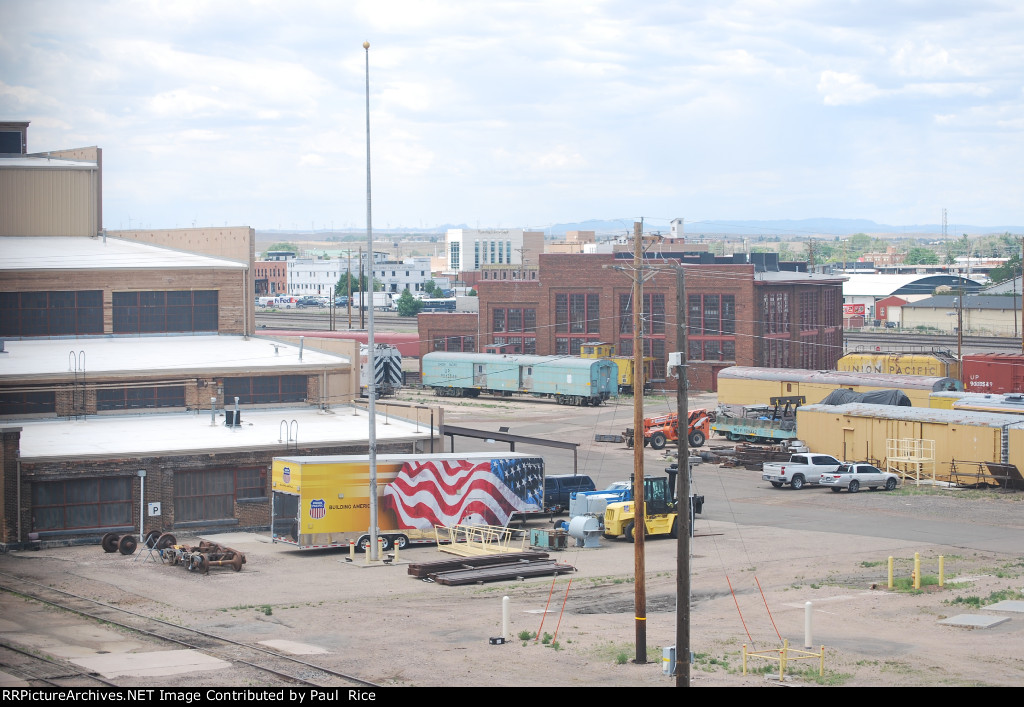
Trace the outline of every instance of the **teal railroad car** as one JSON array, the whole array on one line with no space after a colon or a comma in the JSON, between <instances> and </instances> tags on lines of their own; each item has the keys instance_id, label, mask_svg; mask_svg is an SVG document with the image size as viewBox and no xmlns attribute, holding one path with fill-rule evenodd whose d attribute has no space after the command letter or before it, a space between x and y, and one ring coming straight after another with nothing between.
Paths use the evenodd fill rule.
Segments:
<instances>
[{"instance_id":1,"label":"teal railroad car","mask_svg":"<svg viewBox=\"0 0 1024 707\"><path fill-rule=\"evenodd\" d=\"M474 397L484 394L503 396L522 395L551 398L560 404L580 406L595 406L618 394L618 372L616 363L608 359L584 359L577 357L497 354L431 352L422 357L422 384L433 389L438 396Z\"/></svg>"}]
</instances>

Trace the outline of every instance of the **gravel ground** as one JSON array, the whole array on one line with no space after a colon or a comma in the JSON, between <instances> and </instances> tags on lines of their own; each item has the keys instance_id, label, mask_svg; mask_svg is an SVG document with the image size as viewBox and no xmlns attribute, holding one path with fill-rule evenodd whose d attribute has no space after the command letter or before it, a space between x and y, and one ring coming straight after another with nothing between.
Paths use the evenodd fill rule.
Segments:
<instances>
[{"instance_id":1,"label":"gravel ground","mask_svg":"<svg viewBox=\"0 0 1024 707\"><path fill-rule=\"evenodd\" d=\"M431 546L403 552L398 566L368 568L335 552L299 552L271 543L260 533L208 537L246 552L248 562L240 573L217 569L204 577L173 567L104 554L98 547L59 548L0 555L0 573L14 574L127 608L249 642L283 638L328 650L308 660L387 686L671 686L675 679L661 673L662 647L676 643L676 543L669 539L647 539L644 561L646 664L634 664L637 631L634 545L604 539L599 549L568 548L554 556L577 568L571 576L456 587L421 582L409 576L405 564L452 557ZM698 518L692 557L690 631L696 660L691 673L694 686L1024 686L1024 614L997 613L973 604L999 596L1022 597L1024 562L1020 553L986 553L933 543L925 532L913 541L864 536L844 537L816 528L780 529ZM861 493L856 512L880 519L890 514L929 522L970 520L981 531L1024 528L1022 496L955 492L926 495ZM35 611L19 597L0 594L2 638L37 648L70 643L84 651L121 650L85 631L70 632L52 611ZM553 434L568 440L566 409L502 403L502 407L452 407L446 419L454 424L548 424ZM750 674L742 675L742 650L778 652L787 639L791 648L804 648L806 602L812 606L812 647L825 649L825 678L816 678L817 660L797 661L782 684L777 677L778 663L761 657L750 658ZM914 553L920 553L923 577L936 576L938 557L944 555L947 585L918 592L886 590L885 557L895 556L897 578L909 577ZM730 501L793 508L808 505L840 513L850 507L847 494L784 492ZM264 679L241 667L189 676L190 685L261 685ZM722 479L749 479L752 486L761 483L757 472L702 464L694 479L706 485ZM959 614L1006 616L1009 620L992 628L974 629L943 625L940 620ZM622 412L590 410L598 418L587 434L621 425ZM489 639L502 633L502 598L509 598L509 643L492 646ZM125 685L181 685L180 676L125 681ZM155 650L150 641L134 638L133 651Z\"/></svg>"}]
</instances>

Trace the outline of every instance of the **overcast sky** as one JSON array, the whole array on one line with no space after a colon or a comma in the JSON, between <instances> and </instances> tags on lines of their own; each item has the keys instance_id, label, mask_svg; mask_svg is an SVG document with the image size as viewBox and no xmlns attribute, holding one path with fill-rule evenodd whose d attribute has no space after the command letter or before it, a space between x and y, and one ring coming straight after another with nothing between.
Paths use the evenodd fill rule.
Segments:
<instances>
[{"instance_id":1,"label":"overcast sky","mask_svg":"<svg viewBox=\"0 0 1024 707\"><path fill-rule=\"evenodd\" d=\"M369 41L373 226L539 227L588 219L621 219L625 232L639 216L656 228L679 216L692 223L708 220L863 218L894 225L940 223L945 207L950 224L1024 225L1024 3L1019 0L717 0L363 1L0 0L0 120L29 120L29 151L98 145L104 152L104 222L108 229L243 225L259 228L366 228L365 41Z\"/></svg>"}]
</instances>

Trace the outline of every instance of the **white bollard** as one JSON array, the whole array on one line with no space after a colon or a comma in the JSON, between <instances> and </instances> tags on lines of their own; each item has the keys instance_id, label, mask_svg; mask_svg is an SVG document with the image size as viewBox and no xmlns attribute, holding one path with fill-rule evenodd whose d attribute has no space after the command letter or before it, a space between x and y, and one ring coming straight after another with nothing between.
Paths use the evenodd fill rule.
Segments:
<instances>
[{"instance_id":1,"label":"white bollard","mask_svg":"<svg viewBox=\"0 0 1024 707\"><path fill-rule=\"evenodd\" d=\"M508 596L504 596L502 600L502 635L507 639L511 638L509 626L510 616L510 600Z\"/></svg>"},{"instance_id":2,"label":"white bollard","mask_svg":"<svg viewBox=\"0 0 1024 707\"><path fill-rule=\"evenodd\" d=\"M811 650L813 646L812 631L812 602L809 601L805 603L805 649Z\"/></svg>"}]
</instances>

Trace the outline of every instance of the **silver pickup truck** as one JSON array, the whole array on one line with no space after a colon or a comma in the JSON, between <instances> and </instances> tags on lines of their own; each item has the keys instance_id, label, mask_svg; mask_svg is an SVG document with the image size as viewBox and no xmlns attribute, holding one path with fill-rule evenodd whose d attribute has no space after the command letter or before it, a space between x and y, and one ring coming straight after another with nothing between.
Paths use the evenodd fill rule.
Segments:
<instances>
[{"instance_id":1,"label":"silver pickup truck","mask_svg":"<svg viewBox=\"0 0 1024 707\"><path fill-rule=\"evenodd\" d=\"M843 463L829 455L813 453L801 453L792 455L788 462L765 462L762 466L762 479L770 482L772 486L778 488L788 484L795 490L799 490L807 484L819 484L822 474L836 472Z\"/></svg>"}]
</instances>

